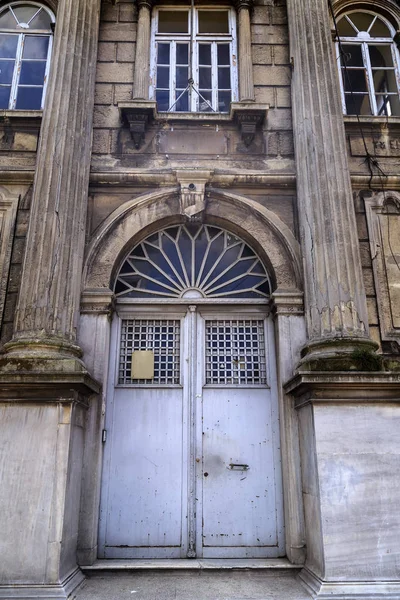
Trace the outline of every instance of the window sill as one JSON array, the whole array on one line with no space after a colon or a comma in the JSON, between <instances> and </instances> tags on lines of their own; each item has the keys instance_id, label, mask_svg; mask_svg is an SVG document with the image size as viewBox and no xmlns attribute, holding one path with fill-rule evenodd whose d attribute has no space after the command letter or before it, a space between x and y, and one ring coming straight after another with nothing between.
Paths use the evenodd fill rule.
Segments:
<instances>
[{"instance_id":1,"label":"window sill","mask_svg":"<svg viewBox=\"0 0 400 600\"><path fill-rule=\"evenodd\" d=\"M39 130L41 125L43 110L10 110L0 110L0 127L6 125L12 125L16 129L20 129L24 130L28 129Z\"/></svg>"},{"instance_id":2,"label":"window sill","mask_svg":"<svg viewBox=\"0 0 400 600\"><path fill-rule=\"evenodd\" d=\"M375 124L400 124L400 116L393 116L389 117L383 116L358 116L360 117L354 116L350 116L344 115L343 117L345 123L365 123L374 125Z\"/></svg>"},{"instance_id":3,"label":"window sill","mask_svg":"<svg viewBox=\"0 0 400 600\"><path fill-rule=\"evenodd\" d=\"M187 123L212 122L218 123L229 122L236 122L240 129L245 146L249 146L253 141L257 128L261 126L266 118L269 107L269 104L261 104L254 102L235 102L231 103L230 113L194 113L158 112L156 101L135 101L118 103L118 107L123 121L128 123L136 149L139 150L145 138L145 133L148 126L151 122L183 122Z\"/></svg>"}]
</instances>

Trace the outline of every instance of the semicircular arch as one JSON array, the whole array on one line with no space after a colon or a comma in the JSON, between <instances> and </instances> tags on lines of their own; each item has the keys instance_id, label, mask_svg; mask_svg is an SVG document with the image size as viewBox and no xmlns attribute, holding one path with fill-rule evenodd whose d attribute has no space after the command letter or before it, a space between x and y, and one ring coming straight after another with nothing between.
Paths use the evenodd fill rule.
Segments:
<instances>
[{"instance_id":1,"label":"semicircular arch","mask_svg":"<svg viewBox=\"0 0 400 600\"><path fill-rule=\"evenodd\" d=\"M83 289L88 290L98 289L108 290L113 287L115 278L124 260L135 245L150 234L167 226L186 221L181 214L177 188L169 188L139 196L123 204L112 213L95 232L89 245L86 257L83 275ZM205 223L218 225L241 237L257 251L264 262L270 276L273 289L296 290L302 289L300 251L299 244L288 226L272 211L245 197L216 189L211 191L207 203Z\"/></svg>"}]
</instances>

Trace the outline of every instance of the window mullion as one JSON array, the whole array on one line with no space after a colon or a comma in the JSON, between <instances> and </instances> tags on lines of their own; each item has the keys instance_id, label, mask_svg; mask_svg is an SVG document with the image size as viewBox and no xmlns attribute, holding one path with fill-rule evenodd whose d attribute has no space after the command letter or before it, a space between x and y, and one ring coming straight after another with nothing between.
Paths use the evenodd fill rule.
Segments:
<instances>
[{"instance_id":1,"label":"window mullion","mask_svg":"<svg viewBox=\"0 0 400 600\"><path fill-rule=\"evenodd\" d=\"M156 35L158 19L158 12L154 10L154 14L152 20L151 42L150 55L150 70L149 93L149 98L156 100L156 90L157 68L157 64L158 40Z\"/></svg>"},{"instance_id":2,"label":"window mullion","mask_svg":"<svg viewBox=\"0 0 400 600\"><path fill-rule=\"evenodd\" d=\"M12 82L11 86L10 99L9 105L11 109L15 109L16 101L17 100L18 86L22 65L22 58L25 38L25 34L20 34L16 53L16 58Z\"/></svg>"},{"instance_id":3,"label":"window mullion","mask_svg":"<svg viewBox=\"0 0 400 600\"><path fill-rule=\"evenodd\" d=\"M378 113L374 84L373 78L373 74L370 60L368 44L364 41L362 44L362 49L364 64L366 69L368 84L371 106L373 115L377 115Z\"/></svg>"},{"instance_id":4,"label":"window mullion","mask_svg":"<svg viewBox=\"0 0 400 600\"><path fill-rule=\"evenodd\" d=\"M344 88L343 83L343 71L342 66L343 68L340 50L340 43L336 41L335 47L337 59L337 63L339 68L339 83L341 92L342 106L344 115L345 114L347 114L346 101Z\"/></svg>"},{"instance_id":5,"label":"window mullion","mask_svg":"<svg viewBox=\"0 0 400 600\"><path fill-rule=\"evenodd\" d=\"M189 52L189 58L191 73L194 83L194 87L199 91L199 54L197 37L198 25L198 13L197 9L192 9L190 12L190 29ZM197 93L190 89L189 96L189 112L196 112L197 109L198 97Z\"/></svg>"},{"instance_id":6,"label":"window mullion","mask_svg":"<svg viewBox=\"0 0 400 600\"><path fill-rule=\"evenodd\" d=\"M49 40L48 51L46 61L45 77L44 81L42 99L41 104L42 110L44 107L44 101L46 97L47 91L48 83L50 68L50 58L52 53L53 37L54 36L49 36Z\"/></svg>"},{"instance_id":7,"label":"window mullion","mask_svg":"<svg viewBox=\"0 0 400 600\"><path fill-rule=\"evenodd\" d=\"M194 82L194 87L199 91L199 47L198 43L195 39L193 42L192 61L192 75ZM198 96L196 92L191 92L190 103L191 101L190 108L191 112L197 112L197 104L199 101Z\"/></svg>"},{"instance_id":8,"label":"window mullion","mask_svg":"<svg viewBox=\"0 0 400 600\"><path fill-rule=\"evenodd\" d=\"M169 108L175 103L176 99L176 40L171 40L170 57L170 93ZM173 110L176 111L176 105Z\"/></svg>"},{"instance_id":9,"label":"window mullion","mask_svg":"<svg viewBox=\"0 0 400 600\"><path fill-rule=\"evenodd\" d=\"M214 40L211 45L212 57L212 105L215 111L219 112L218 109L218 71L217 48L217 44Z\"/></svg>"}]
</instances>

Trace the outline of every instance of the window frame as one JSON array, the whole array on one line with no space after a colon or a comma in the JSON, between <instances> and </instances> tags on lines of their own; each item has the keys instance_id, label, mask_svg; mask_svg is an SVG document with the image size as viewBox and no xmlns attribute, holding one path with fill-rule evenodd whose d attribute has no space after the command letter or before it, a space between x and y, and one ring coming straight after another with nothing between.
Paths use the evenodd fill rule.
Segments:
<instances>
[{"instance_id":1,"label":"window frame","mask_svg":"<svg viewBox=\"0 0 400 600\"><path fill-rule=\"evenodd\" d=\"M7 35L18 36L18 41L15 56L15 61L9 100L8 107L0 110L24 111L37 110L43 110L47 91L54 35L53 30L35 29L22 29L18 31L17 24L14 30L0 27L0 35ZM27 61L36 59L23 59L23 52L26 38L31 36L40 37L44 37L49 39L44 76L43 86L40 109L34 108L16 108L17 99L21 74L21 69L23 60ZM45 10L49 16L52 24L55 24L55 15L47 6L42 3L28 0L19 0L9 3L0 9L0 16L10 8L18 7L19 5L28 4L39 9ZM22 87L42 87L41 85L27 85ZM4 84L0 84L0 87L9 87Z\"/></svg>"},{"instance_id":2,"label":"window frame","mask_svg":"<svg viewBox=\"0 0 400 600\"><path fill-rule=\"evenodd\" d=\"M367 89L365 93L368 97L370 105L371 114L359 114L359 116L366 117L373 117L400 116L400 111L398 115L388 115L379 111L376 99L377 93L375 87L369 49L369 45L390 47L391 54L393 62L393 70L397 86L397 96L400 103L400 57L399 52L393 39L395 32L393 26L384 16L379 13L359 8L355 8L340 15L340 20L345 19L348 15L351 19L351 14L360 12L369 14L380 19L387 27L392 37L375 37L363 35L357 36L339 36L335 43L336 55L339 73L339 82L341 94L343 113L346 116L357 116L357 113L348 113L346 105L346 95L351 95L345 93L343 78L342 74L344 70L341 58L340 45L352 45L360 47L362 56L363 66L358 69L362 69L366 76ZM389 96L396 96L396 94L388 92Z\"/></svg>"},{"instance_id":3,"label":"window frame","mask_svg":"<svg viewBox=\"0 0 400 600\"><path fill-rule=\"evenodd\" d=\"M231 103L239 100L238 80L237 39L237 21L235 8L224 5L203 5L194 7L194 15L191 6L184 6L166 5L154 8L152 16L150 64L150 74L149 99L156 102L157 76L157 54L158 43L164 41L171 44L169 86L169 111L158 111L159 113L174 114L228 114L229 110L222 112L218 110L218 69L216 56L218 43L230 43L230 55ZM211 99L212 110L206 111L198 111L198 95L194 91L189 98L189 111L177 111L174 105L176 86L176 44L180 42L189 44L189 64L192 57L192 75L194 82L194 87L199 91L199 46L202 42L211 44L212 63L211 67L212 79ZM199 33L199 11L222 11L228 11L229 27L229 32L218 34L205 34ZM188 33L158 33L158 21L160 12L168 10L188 12ZM193 39L193 53L190 52L190 45ZM224 91L222 87L220 91Z\"/></svg>"}]
</instances>

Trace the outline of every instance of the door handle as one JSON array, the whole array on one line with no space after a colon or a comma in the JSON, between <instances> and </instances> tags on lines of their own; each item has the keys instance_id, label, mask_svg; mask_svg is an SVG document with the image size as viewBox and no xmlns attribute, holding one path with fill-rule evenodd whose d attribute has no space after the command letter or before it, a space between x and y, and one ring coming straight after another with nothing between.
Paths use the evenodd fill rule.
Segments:
<instances>
[{"instance_id":1,"label":"door handle","mask_svg":"<svg viewBox=\"0 0 400 600\"><path fill-rule=\"evenodd\" d=\"M250 469L249 465L245 464L238 464L230 463L228 467L227 468L231 470L240 471L246 471Z\"/></svg>"}]
</instances>

